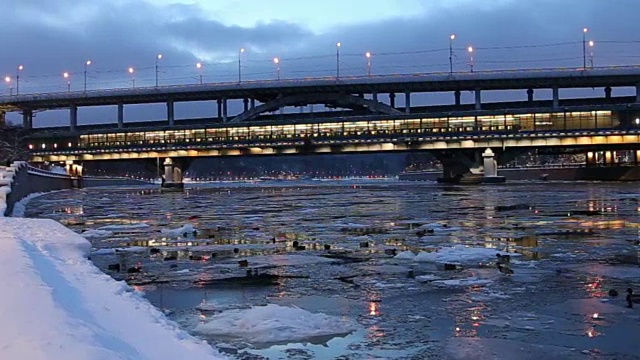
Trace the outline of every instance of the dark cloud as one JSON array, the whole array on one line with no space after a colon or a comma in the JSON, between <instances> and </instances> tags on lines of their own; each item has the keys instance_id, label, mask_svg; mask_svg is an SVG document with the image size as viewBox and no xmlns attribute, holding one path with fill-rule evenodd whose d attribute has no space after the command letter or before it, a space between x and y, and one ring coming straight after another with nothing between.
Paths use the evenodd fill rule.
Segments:
<instances>
[{"instance_id":1,"label":"dark cloud","mask_svg":"<svg viewBox=\"0 0 640 360\"><path fill-rule=\"evenodd\" d=\"M362 75L366 73L365 51L372 51L372 73L402 73L422 71L448 71L448 35L456 32L455 65L458 70L468 69L467 45L476 47L475 69L554 67L559 66L576 67L582 64L582 27L589 26L588 38L596 41L594 55L595 65L634 64L640 57L635 19L640 10L640 2L633 0L604 1L596 0L518 0L498 2L494 4L468 2L463 6L436 7L426 6L421 9L406 9L415 16L400 20L396 19L363 24L339 26L318 35L298 25L284 22L261 23L253 27L229 26L204 16L204 11L196 5L154 6L142 0L120 1L99 0L83 2L72 0L21 0L3 3L3 35L0 40L0 74L14 75L17 64L25 64L21 87L25 91L63 91L67 87L60 74L66 70L72 72L74 89L80 89L84 61L93 60L89 73L89 87L128 87L133 81L126 71L129 66L136 67L137 85L152 85L155 76L154 63L156 54L163 53L160 74L162 83L194 83L199 78L194 64L202 54L212 56L214 60L205 64L205 81L232 81L237 79L237 57L240 46L248 48L243 64L244 79L275 78L275 67L271 60L275 55L281 58L282 77L331 76L335 74L335 43L341 41L341 65L343 74Z\"/></svg>"}]
</instances>

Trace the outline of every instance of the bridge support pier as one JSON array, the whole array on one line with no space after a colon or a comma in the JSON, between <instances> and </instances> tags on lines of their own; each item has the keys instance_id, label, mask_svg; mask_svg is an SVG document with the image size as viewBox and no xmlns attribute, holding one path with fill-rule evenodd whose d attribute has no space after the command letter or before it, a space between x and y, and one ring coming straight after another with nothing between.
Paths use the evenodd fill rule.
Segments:
<instances>
[{"instance_id":1,"label":"bridge support pier","mask_svg":"<svg viewBox=\"0 0 640 360\"><path fill-rule=\"evenodd\" d=\"M243 108L245 112L248 111L249 107L249 100L248 98L244 98L243 101Z\"/></svg>"},{"instance_id":2,"label":"bridge support pier","mask_svg":"<svg viewBox=\"0 0 640 360\"><path fill-rule=\"evenodd\" d=\"M559 88L557 87L553 87L552 89L553 107L554 108L559 108Z\"/></svg>"},{"instance_id":3,"label":"bridge support pier","mask_svg":"<svg viewBox=\"0 0 640 360\"><path fill-rule=\"evenodd\" d=\"M636 84L636 103L640 103L640 84Z\"/></svg>"},{"instance_id":4,"label":"bridge support pier","mask_svg":"<svg viewBox=\"0 0 640 360\"><path fill-rule=\"evenodd\" d=\"M458 90L457 89L454 93L455 106L456 105L460 105L461 103L461 92Z\"/></svg>"},{"instance_id":5,"label":"bridge support pier","mask_svg":"<svg viewBox=\"0 0 640 360\"><path fill-rule=\"evenodd\" d=\"M408 91L406 91L405 94L405 112L406 114L410 114L411 110L411 93Z\"/></svg>"},{"instance_id":6,"label":"bridge support pier","mask_svg":"<svg viewBox=\"0 0 640 360\"><path fill-rule=\"evenodd\" d=\"M28 130L32 129L33 123L33 114L32 110L28 109L24 109L22 113L23 117L23 129Z\"/></svg>"},{"instance_id":7,"label":"bridge support pier","mask_svg":"<svg viewBox=\"0 0 640 360\"><path fill-rule=\"evenodd\" d=\"M481 101L481 90L479 89L475 89L475 110L481 110L482 106Z\"/></svg>"},{"instance_id":8,"label":"bridge support pier","mask_svg":"<svg viewBox=\"0 0 640 360\"><path fill-rule=\"evenodd\" d=\"M607 99L611 99L612 93L612 88L608 86L604 89L605 94L605 98Z\"/></svg>"},{"instance_id":9,"label":"bridge support pier","mask_svg":"<svg viewBox=\"0 0 640 360\"><path fill-rule=\"evenodd\" d=\"M374 91L372 94L372 100L376 102L378 101L378 96L377 92Z\"/></svg>"},{"instance_id":10,"label":"bridge support pier","mask_svg":"<svg viewBox=\"0 0 640 360\"><path fill-rule=\"evenodd\" d=\"M395 97L396 97L395 93L389 93L389 95L390 107L395 108Z\"/></svg>"},{"instance_id":11,"label":"bridge support pier","mask_svg":"<svg viewBox=\"0 0 640 360\"><path fill-rule=\"evenodd\" d=\"M178 161L174 161L174 160L170 158L166 158L163 164L164 166L164 174L161 187L165 189L183 189L184 187L182 169Z\"/></svg>"},{"instance_id":12,"label":"bridge support pier","mask_svg":"<svg viewBox=\"0 0 640 360\"><path fill-rule=\"evenodd\" d=\"M532 89L528 89L527 92L527 96L528 102L532 103L534 100L534 90Z\"/></svg>"},{"instance_id":13,"label":"bridge support pier","mask_svg":"<svg viewBox=\"0 0 640 360\"><path fill-rule=\"evenodd\" d=\"M255 100L256 99L252 98L250 100L250 108L251 110L255 109Z\"/></svg>"},{"instance_id":14,"label":"bridge support pier","mask_svg":"<svg viewBox=\"0 0 640 360\"><path fill-rule=\"evenodd\" d=\"M500 183L505 182L505 177L497 175L497 163L495 154L489 147L483 152L478 149L474 150L446 151L434 153L443 166L443 177L438 178L438 182L445 183L464 183L468 184L491 183Z\"/></svg>"},{"instance_id":15,"label":"bridge support pier","mask_svg":"<svg viewBox=\"0 0 640 360\"><path fill-rule=\"evenodd\" d=\"M77 105L73 104L71 105L70 106L70 130L71 132L75 132L77 127L77 118L78 112Z\"/></svg>"},{"instance_id":16,"label":"bridge support pier","mask_svg":"<svg viewBox=\"0 0 640 360\"><path fill-rule=\"evenodd\" d=\"M172 100L170 100L166 102L167 108L167 115L168 125L171 126L175 125L174 110L174 101Z\"/></svg>"},{"instance_id":17,"label":"bridge support pier","mask_svg":"<svg viewBox=\"0 0 640 360\"><path fill-rule=\"evenodd\" d=\"M117 114L118 128L121 129L124 127L124 104L120 103L117 106Z\"/></svg>"},{"instance_id":18,"label":"bridge support pier","mask_svg":"<svg viewBox=\"0 0 640 360\"><path fill-rule=\"evenodd\" d=\"M217 99L217 112L218 120L222 120L222 99Z\"/></svg>"},{"instance_id":19,"label":"bridge support pier","mask_svg":"<svg viewBox=\"0 0 640 360\"><path fill-rule=\"evenodd\" d=\"M227 113L228 115L227 106L227 99L223 99L222 102L222 121L226 123L228 120L228 118Z\"/></svg>"}]
</instances>

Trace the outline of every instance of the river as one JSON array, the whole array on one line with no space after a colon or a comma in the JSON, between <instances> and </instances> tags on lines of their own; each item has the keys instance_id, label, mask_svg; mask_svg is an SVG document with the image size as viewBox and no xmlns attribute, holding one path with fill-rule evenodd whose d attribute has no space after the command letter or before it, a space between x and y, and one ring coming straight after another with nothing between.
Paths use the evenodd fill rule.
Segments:
<instances>
[{"instance_id":1,"label":"river","mask_svg":"<svg viewBox=\"0 0 640 360\"><path fill-rule=\"evenodd\" d=\"M91 260L107 274L129 283L187 331L206 340L234 359L432 359L524 358L567 359L603 355L632 360L640 353L635 336L640 332L639 309L626 309L623 291L630 286L639 291L640 200L637 183L557 182L513 182L499 185L449 186L432 183L408 183L391 180L315 182L317 181L193 184L182 192L164 193L155 188L105 188L58 192L35 198L27 206L26 216L55 219L90 239L95 249ZM495 266L496 253L510 254L513 275L501 274ZM621 296L609 297L610 289L616 289Z\"/></svg>"}]
</instances>

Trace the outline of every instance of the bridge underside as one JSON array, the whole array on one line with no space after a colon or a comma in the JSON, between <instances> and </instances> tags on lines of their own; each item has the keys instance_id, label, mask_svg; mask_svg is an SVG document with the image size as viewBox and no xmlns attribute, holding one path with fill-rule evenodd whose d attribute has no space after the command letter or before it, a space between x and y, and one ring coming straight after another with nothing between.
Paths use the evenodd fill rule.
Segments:
<instances>
[{"instance_id":1,"label":"bridge underside","mask_svg":"<svg viewBox=\"0 0 640 360\"><path fill-rule=\"evenodd\" d=\"M275 111L282 108L290 106L303 106L315 104L321 104L328 107L343 108L355 110L368 110L372 113L377 114L386 114L390 115L399 114L403 114L398 110L381 102L354 95L341 93L319 93L315 94L299 94L280 97L270 100L259 106L246 110L234 118L229 122L239 122L252 120L264 113Z\"/></svg>"},{"instance_id":2,"label":"bridge underside","mask_svg":"<svg viewBox=\"0 0 640 360\"><path fill-rule=\"evenodd\" d=\"M624 131L608 130L604 132L590 131L563 133L522 134L516 133L481 137L477 136L424 137L385 138L381 137L355 141L348 139L281 141L255 143L250 145L235 143L209 145L199 147L189 143L182 146L174 146L170 149L155 148L99 150L80 154L70 153L33 153L30 158L32 162L85 161L179 157L208 157L231 156L334 154L347 153L427 151L456 150L483 150L487 148L504 149L561 148L582 148L586 151L593 149L613 149L617 148L640 149L640 130Z\"/></svg>"}]
</instances>

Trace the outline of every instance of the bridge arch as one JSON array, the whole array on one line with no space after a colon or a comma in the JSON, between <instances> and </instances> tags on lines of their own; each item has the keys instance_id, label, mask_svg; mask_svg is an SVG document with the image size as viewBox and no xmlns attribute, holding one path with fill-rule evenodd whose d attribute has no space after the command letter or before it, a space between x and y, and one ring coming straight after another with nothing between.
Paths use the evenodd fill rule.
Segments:
<instances>
[{"instance_id":1,"label":"bridge arch","mask_svg":"<svg viewBox=\"0 0 640 360\"><path fill-rule=\"evenodd\" d=\"M339 107L351 109L367 109L373 113L393 115L394 114L402 114L402 112L388 105L381 102L349 94L337 93L318 93L316 94L299 94L287 96L280 96L261 105L247 110L230 120L230 122L239 122L251 120L264 113L274 111L287 106L300 106L312 104L318 104L333 105Z\"/></svg>"}]
</instances>

